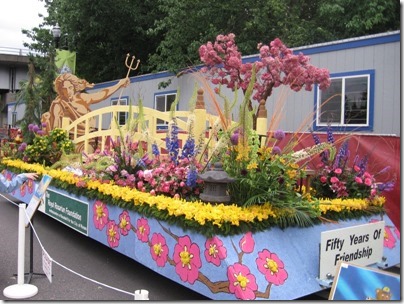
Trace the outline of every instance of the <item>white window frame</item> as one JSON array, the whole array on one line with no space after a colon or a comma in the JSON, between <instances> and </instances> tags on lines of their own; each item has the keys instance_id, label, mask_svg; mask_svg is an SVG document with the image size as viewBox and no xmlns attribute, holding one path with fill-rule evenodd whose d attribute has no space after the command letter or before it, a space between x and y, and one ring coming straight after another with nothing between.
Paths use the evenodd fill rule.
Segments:
<instances>
[{"instance_id":1,"label":"white window frame","mask_svg":"<svg viewBox=\"0 0 404 304\"><path fill-rule=\"evenodd\" d=\"M163 93L155 94L154 99L154 109L165 112L169 112L171 107L171 105L175 100L177 97L177 92L175 91L171 91ZM167 129L168 123L169 122L164 121L164 122L158 119L157 122L157 129Z\"/></svg>"},{"instance_id":2,"label":"white window frame","mask_svg":"<svg viewBox=\"0 0 404 304\"><path fill-rule=\"evenodd\" d=\"M17 112L15 111L13 111L11 117L11 125L12 127L16 127L17 117Z\"/></svg>"},{"instance_id":3,"label":"white window frame","mask_svg":"<svg viewBox=\"0 0 404 304\"><path fill-rule=\"evenodd\" d=\"M335 130L344 131L351 131L355 130L360 131L368 131L373 130L374 85L374 70L367 70L363 71L335 74L330 76L332 83L329 89L321 91L317 85L315 100L316 116L314 129L318 130L330 125ZM332 89L332 84L337 81L341 81L341 91L334 93L339 95L334 95L328 92L329 96L335 96L326 98L332 98L330 102L335 101L341 107L336 109L339 114L337 121L321 121L321 115L324 114L324 108L327 106L321 106L323 94L327 94L328 90ZM361 79L359 78L366 78L366 93L361 86L359 91L347 91L347 87L346 84L351 80ZM355 111L363 111L366 110L365 122L354 123L347 121L347 115ZM346 108L348 104L358 108L358 110L354 110L348 111ZM351 99L347 100L347 96L351 97Z\"/></svg>"},{"instance_id":4,"label":"white window frame","mask_svg":"<svg viewBox=\"0 0 404 304\"><path fill-rule=\"evenodd\" d=\"M126 124L128 117L128 113L126 112L117 112L117 117L119 126L123 126ZM114 99L111 99L111 106L118 105L128 105L128 98L126 97L118 99L119 98ZM111 117L111 123L113 119L113 118L112 114Z\"/></svg>"}]
</instances>

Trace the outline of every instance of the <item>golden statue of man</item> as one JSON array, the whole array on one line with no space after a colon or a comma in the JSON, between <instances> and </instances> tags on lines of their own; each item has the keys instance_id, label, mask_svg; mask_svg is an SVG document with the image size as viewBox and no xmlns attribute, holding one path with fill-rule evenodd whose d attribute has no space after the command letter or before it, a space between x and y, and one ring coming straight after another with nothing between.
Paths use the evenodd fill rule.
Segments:
<instances>
[{"instance_id":1,"label":"golden statue of man","mask_svg":"<svg viewBox=\"0 0 404 304\"><path fill-rule=\"evenodd\" d=\"M63 117L68 117L72 121L76 120L87 113L91 112L90 105L98 103L109 97L119 89L119 88L128 86L130 82L129 78L120 79L117 84L103 89L97 92L91 93L83 92L87 88L91 88L95 85L89 83L85 80L81 79L74 75L69 73L65 73L60 75L55 79L54 84L55 90L58 95L52 102L49 111L42 114L41 122L46 124L46 131L48 132L53 129L62 127L62 121ZM85 132L85 122L81 122L77 127L77 135L83 135ZM95 127L95 119L89 120L90 126L90 130Z\"/></svg>"}]
</instances>

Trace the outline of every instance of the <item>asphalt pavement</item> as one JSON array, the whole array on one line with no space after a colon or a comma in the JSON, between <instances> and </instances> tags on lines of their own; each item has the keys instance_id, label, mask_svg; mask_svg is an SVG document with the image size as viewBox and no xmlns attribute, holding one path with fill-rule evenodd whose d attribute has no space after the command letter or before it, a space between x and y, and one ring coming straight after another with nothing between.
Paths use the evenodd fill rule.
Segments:
<instances>
[{"instance_id":1,"label":"asphalt pavement","mask_svg":"<svg viewBox=\"0 0 404 304\"><path fill-rule=\"evenodd\" d=\"M77 301L134 301L135 291L143 289L149 291L149 301L196 301L209 300L208 298L160 275L120 253L113 250L98 242L79 233L39 211L34 214L33 221L34 230L32 246L33 258L31 264L30 243L30 228L25 228L25 251L24 282L35 286L39 289L37 295L17 301L58 301L62 300ZM18 283L18 202L14 202L12 197L0 194L0 285L1 293L0 300L6 301L11 300L16 302L16 298L9 298L4 295L4 289ZM53 260L52 267L52 282L50 282L44 273L42 263L42 247Z\"/></svg>"}]
</instances>

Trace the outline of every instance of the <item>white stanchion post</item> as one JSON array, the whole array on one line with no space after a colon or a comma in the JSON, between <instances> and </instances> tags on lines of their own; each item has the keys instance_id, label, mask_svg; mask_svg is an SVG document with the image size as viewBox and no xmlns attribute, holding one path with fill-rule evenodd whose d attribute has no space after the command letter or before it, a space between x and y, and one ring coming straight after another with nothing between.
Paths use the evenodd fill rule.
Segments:
<instances>
[{"instance_id":1,"label":"white stanchion post","mask_svg":"<svg viewBox=\"0 0 404 304\"><path fill-rule=\"evenodd\" d=\"M135 296L135 300L149 300L149 292L146 290L142 289L140 290L136 290L134 294Z\"/></svg>"},{"instance_id":2,"label":"white stanchion post","mask_svg":"<svg viewBox=\"0 0 404 304\"><path fill-rule=\"evenodd\" d=\"M19 206L19 211L18 234L18 261L17 284L12 285L7 287L3 290L3 295L9 298L18 299L22 299L32 297L38 293L38 289L36 286L29 284L24 284L24 275L25 253L25 212L26 204L22 203Z\"/></svg>"}]
</instances>

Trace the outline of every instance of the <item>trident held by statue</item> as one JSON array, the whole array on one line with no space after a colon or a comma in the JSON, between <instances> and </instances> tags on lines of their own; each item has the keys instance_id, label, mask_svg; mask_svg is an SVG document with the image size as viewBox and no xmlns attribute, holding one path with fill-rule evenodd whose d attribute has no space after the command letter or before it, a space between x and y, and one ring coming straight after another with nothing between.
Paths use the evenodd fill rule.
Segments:
<instances>
[{"instance_id":1,"label":"trident held by statue","mask_svg":"<svg viewBox=\"0 0 404 304\"><path fill-rule=\"evenodd\" d=\"M128 69L126 77L127 79L129 76L130 72L136 70L138 68L140 61L140 59L138 59L135 67L133 67L133 63L134 63L135 58L134 54L131 58L131 60L130 64L128 64L128 60L130 56L129 52L126 56L125 63L125 65ZM119 104L122 95L123 89L122 89L119 96L118 101Z\"/></svg>"}]
</instances>

